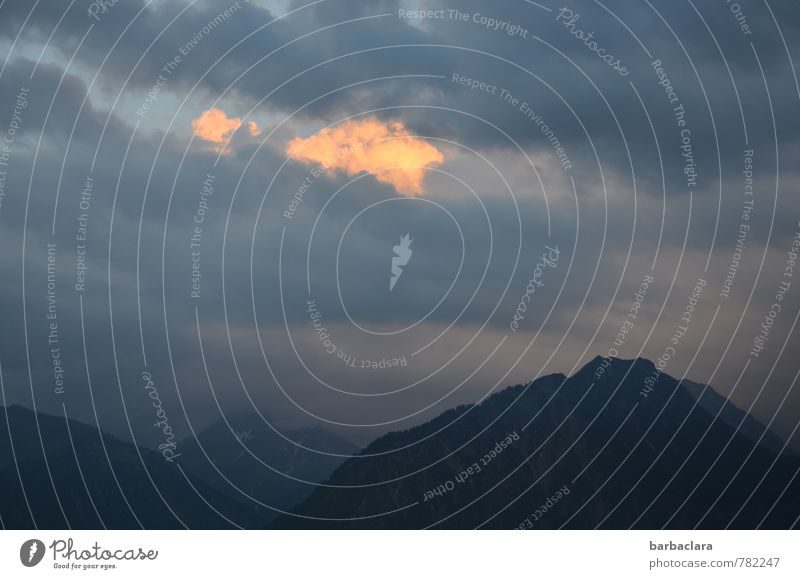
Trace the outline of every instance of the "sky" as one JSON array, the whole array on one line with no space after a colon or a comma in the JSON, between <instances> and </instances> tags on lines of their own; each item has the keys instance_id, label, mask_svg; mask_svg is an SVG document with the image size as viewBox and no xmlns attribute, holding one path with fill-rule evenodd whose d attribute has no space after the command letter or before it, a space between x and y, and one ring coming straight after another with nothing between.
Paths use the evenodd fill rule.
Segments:
<instances>
[{"instance_id":1,"label":"sky","mask_svg":"<svg viewBox=\"0 0 800 579\"><path fill-rule=\"evenodd\" d=\"M549 1L329 0L60 2L6 0L0 3L0 253L0 362L3 402L73 417L142 444L158 444L161 419L186 436L225 415L257 412L278 429L320 425L362 445L385 431L408 428L459 404L479 401L499 389L557 371L569 375L597 356L648 357L673 376L708 384L787 438L794 432L800 407L796 324L800 310L799 88L795 64L800 44L800 11L795 1ZM154 415L153 391L163 414Z\"/></svg>"}]
</instances>

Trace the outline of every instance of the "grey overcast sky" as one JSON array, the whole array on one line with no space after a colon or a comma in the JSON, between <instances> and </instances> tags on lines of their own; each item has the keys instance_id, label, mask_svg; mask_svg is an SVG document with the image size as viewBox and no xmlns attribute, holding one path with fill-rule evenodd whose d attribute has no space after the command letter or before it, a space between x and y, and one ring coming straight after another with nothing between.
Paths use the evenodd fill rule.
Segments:
<instances>
[{"instance_id":1,"label":"grey overcast sky","mask_svg":"<svg viewBox=\"0 0 800 579\"><path fill-rule=\"evenodd\" d=\"M209 1L41 2L6 0L0 4L0 261L0 352L4 401L74 417L146 445L155 441L151 401L143 387L143 372L149 372L172 424L185 435L225 413L259 412L279 427L321 424L356 442L419 423L457 404L478 400L501 387L555 372L571 373L597 355L661 359L665 373L708 384L788 437L800 412L796 323L800 306L800 272L795 263L800 234L798 82L800 7L796 1L530 1L425 0Z\"/></svg>"}]
</instances>

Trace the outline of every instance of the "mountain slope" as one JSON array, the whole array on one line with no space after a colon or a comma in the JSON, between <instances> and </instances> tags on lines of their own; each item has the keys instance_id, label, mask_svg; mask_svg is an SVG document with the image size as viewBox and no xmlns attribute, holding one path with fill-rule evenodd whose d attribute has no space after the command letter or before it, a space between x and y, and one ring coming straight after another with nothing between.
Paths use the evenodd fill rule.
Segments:
<instances>
[{"instance_id":1,"label":"mountain slope","mask_svg":"<svg viewBox=\"0 0 800 579\"><path fill-rule=\"evenodd\" d=\"M760 440L760 444L779 454L783 449L784 442L757 420L736 406L727 398L721 395L710 387L687 380L683 380L682 384L693 397L698 400L700 405L714 415L719 414L719 419L731 426L754 442Z\"/></svg>"},{"instance_id":2,"label":"mountain slope","mask_svg":"<svg viewBox=\"0 0 800 579\"><path fill-rule=\"evenodd\" d=\"M337 469L326 483L346 488L320 487L294 511L313 520L284 515L276 521L274 527L367 528L471 528L481 526L492 528L664 528L720 528L791 527L800 513L800 462L793 454L778 455L767 446L760 446L699 404L686 387L666 374L659 374L651 362L596 358L571 378L555 375L503 390L478 405L454 409L415 429L384 435ZM648 393L645 380L655 381Z\"/></svg>"}]
</instances>

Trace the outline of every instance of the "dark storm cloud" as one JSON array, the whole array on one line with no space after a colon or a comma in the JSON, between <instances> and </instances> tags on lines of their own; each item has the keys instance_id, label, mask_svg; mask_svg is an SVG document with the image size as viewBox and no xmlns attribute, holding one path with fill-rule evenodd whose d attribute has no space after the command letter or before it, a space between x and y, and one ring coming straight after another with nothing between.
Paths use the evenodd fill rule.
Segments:
<instances>
[{"instance_id":1,"label":"dark storm cloud","mask_svg":"<svg viewBox=\"0 0 800 579\"><path fill-rule=\"evenodd\" d=\"M21 134L15 144L3 208L4 271L21 272L23 242L31 365L39 404L57 412L47 360L46 242L58 242L59 316L63 331L70 411L91 419L74 270L79 196L89 173L95 181L89 224L88 284L84 321L96 399L105 427L126 431L114 361L118 362L123 396L136 431L152 437L148 404L139 387L143 361L139 331L139 302L148 362L167 404L179 418L183 405L202 422L217 412L199 352L194 309L198 308L209 372L224 407L247 407L240 376L253 397L285 420L310 421L285 398L262 359L257 336L262 336L275 376L312 409L344 421L380 421L429 403L468 374L504 336L544 245L557 243L563 254L522 328L526 344L556 304L541 338L553 349L568 329L563 365L607 351L619 323L602 318L623 311L659 249L651 323L678 273L661 326L642 354L657 357L714 242L714 292L724 276L735 243L742 207L744 149L753 148L757 196L745 267L736 275L736 306L722 311L717 341L725 344L741 317L747 317L735 350L744 359L757 321L770 307L776 278L765 271L746 316L740 317L768 238L773 271L779 271L797 224L798 94L789 61L770 14L759 3L741 2L753 34L745 36L724 2L698 6L723 54L687 2L653 3L681 41L646 4L606 3L651 51L651 57L598 2L567 4L607 52L621 56L631 73L619 76L555 20L557 14L523 2L351 2L328 0L264 27L273 15L245 2L206 34L202 30L232 3L158 2L144 10L142 1L116 3L98 22L87 15L88 2L77 2L66 15L40 2L4 70L0 87L0 131L9 119L19 87L31 88ZM319 175L291 220L283 214L311 168L290 160L265 191L283 161L287 135L312 132L347 116L379 108L378 118L403 120L415 134L462 143L501 165L519 202L523 233L504 183L483 160L456 146L438 141L456 175L477 188L477 201L444 175L428 174L426 199L439 201L455 216L465 238L465 262L453 290L416 333L383 346L348 329L346 312L372 330L423 316L455 278L461 257L461 238L447 216L419 199L398 210L372 209L344 233L354 214L395 194L370 176L357 179L324 209L311 249L312 292L340 346L380 358L380 350L408 354L461 313L456 337L436 351L452 356L488 319L486 337L421 393L407 394L396 406L339 396L318 387L296 360L284 327L284 317L307 363L330 378L332 358L314 340L307 313L306 247L310 225L346 177ZM194 116L228 91L217 105L238 117L283 83L287 82L254 111L275 120L303 108L257 151L258 139L236 134L230 155L220 158L191 136L179 115L167 135L157 113L172 114L170 96L187 101ZM0 356L10 400L30 403L19 275L0 281L5 325ZM475 21L432 20L413 27L398 10L419 7L477 13L523 27L528 38L488 29ZM684 108L699 176L695 190L687 188L680 131L668 96L650 62L660 59ZM201 242L202 298L193 302L191 236L205 178L215 176ZM120 91L139 104L175 55L183 56L135 136L136 106L109 107ZM392 293L387 290L393 244L410 231L416 254ZM0 34L8 47L30 12L30 2L6 1L0 9ZM519 109L522 101L542 116L567 151L574 167L563 172L543 131ZM772 5L792 55L796 55L798 16L790 6ZM337 377L359 393L389 386L373 374L354 372ZM517 104L452 81L454 74L507 89L520 100ZM517 145L545 172L552 235L548 236L543 191ZM544 364L547 348L540 347L513 377L521 380ZM703 357L690 375L700 382L711 377L718 354ZM508 355L487 365L487 385L516 360ZM53 33L50 50L30 77L42 44ZM737 369L724 369L714 384L734 383ZM491 253L481 200L493 227ZM60 198L55 235L51 231L56 193ZM283 237L282 289L276 271ZM63 69L92 25L69 71ZM477 399L482 383L457 400ZM486 268L486 277L468 308L464 309ZM381 78L399 75L436 75L444 78ZM780 189L772 223L777 167ZM699 348L702 333L694 333L690 344ZM740 100L749 138L745 144ZM91 78L107 56L94 86ZM28 185L32 194L25 223ZM781 368L777 381L793 371Z\"/></svg>"},{"instance_id":2,"label":"dark storm cloud","mask_svg":"<svg viewBox=\"0 0 800 579\"><path fill-rule=\"evenodd\" d=\"M425 21L423 31L398 16L405 3L391 2L344 3L333 0L306 7L247 38L257 22L268 23L271 17L262 9L245 4L197 42L169 78L170 89L180 93L204 77L200 87L216 94L229 89L253 105L280 84L289 81L265 103L288 113L333 90L337 92L305 107L301 115L329 122L350 113L354 102L360 111L412 104L459 109L490 120L522 144L543 149L541 138L516 106L451 82L454 72L508 89L544 116L561 141L589 164L593 155L585 140L588 134L606 162L614 162L625 172L630 148L635 162L650 167L658 161L648 120L628 80L637 87L654 122L666 162L676 169L672 113L649 62L661 58L694 129L697 160L713 175L717 154L727 159L742 139L739 99L746 109L751 144L768 143L771 136L769 110L759 105L767 97L749 39L757 36L761 63L767 69L776 117L795 107L794 83L779 36L765 32L774 28L769 12L743 2L752 35L745 36L725 6L701 9L711 35L688 4L665 3L632 11L627 4L609 3L608 11L593 3L581 2L569 6L583 29L592 31L609 53L624 55L632 74L622 79L606 74L608 67L563 28L552 23L559 11L547 12L524 2L507 2L490 7L474 2L459 3L462 13L494 17L524 28L526 38L484 28L478 22L447 19ZM149 89L163 66L192 40L186 31L200 31L228 5L160 3L139 13L140 5L114 6L95 27L77 58L96 66L108 55L101 79L123 81L133 72L130 86ZM423 133L448 137L474 144L510 146L506 138L493 127L468 121L458 114L441 113L408 120ZM55 38L76 39L88 28L85 11L76 5L57 29ZM337 91L346 85L394 75L420 74L419 62L424 62L424 74L445 76L441 80L419 79L387 80ZM50 10L32 18L32 28L42 34L53 30L55 19ZM788 35L798 26L796 14L776 11ZM14 30L28 7L12 4L8 30ZM609 12L613 12L648 47L651 57ZM796 129L782 126L784 140L796 140ZM426 3L423 8L450 10L446 3ZM735 96L727 67L734 71L739 100ZM404 116L403 110L391 110L383 116ZM230 49L234 49L219 64L208 67ZM417 44L443 46L436 48L406 46ZM153 46L140 61L144 49L155 40Z\"/></svg>"}]
</instances>

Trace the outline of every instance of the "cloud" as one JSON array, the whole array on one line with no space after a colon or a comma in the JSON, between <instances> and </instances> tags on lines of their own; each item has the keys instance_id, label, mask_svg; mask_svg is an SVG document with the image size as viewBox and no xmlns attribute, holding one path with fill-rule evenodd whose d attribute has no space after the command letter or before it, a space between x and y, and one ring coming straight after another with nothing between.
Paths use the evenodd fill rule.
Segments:
<instances>
[{"instance_id":1,"label":"cloud","mask_svg":"<svg viewBox=\"0 0 800 579\"><path fill-rule=\"evenodd\" d=\"M552 277L542 298L558 296L557 308L516 373L500 382L524 381L554 352L552 371L567 371L582 357L607 352L643 273L656 266L656 279L635 331L655 329L652 339L629 338L627 355L659 356L685 306L684 285L693 282L712 251L709 284L723 281L737 240L742 212L742 148L754 148L760 192L733 294L709 329L707 344L732 344L723 361L700 355L688 371L692 379L728 389L736 383L739 406L749 407L770 365L765 363L751 379L738 380L760 321L771 306L796 224L800 125L782 122L773 133L773 119L791 119L798 96L789 57L769 11L748 13L757 55L726 9L700 9L713 37L677 3L634 11L618 0L607 3L635 33L647 31L646 49L665 64L690 120L698 167L705 167L697 194L687 196L674 113L646 54L620 22L590 0L577 0L572 7L609 50L630 59L636 90L608 75L603 62L529 3L504 3L495 16L535 31L537 38L519 39L465 21L436 20L416 28L396 16L407 0L364 0L360 3L322 2L265 27L269 15L251 2L209 35L171 72L159 98L225 99L244 112L270 92L268 115L289 115L300 126L321 126L359 111L380 110L411 133L443 137L477 150L495 165L517 195L524 224L519 265L515 262L520 241L514 209L495 173L465 154L448 155L448 169L479 192L493 228L465 195L451 195L447 182L419 177L416 190L437 194L467 234L464 268L451 296L418 328L432 339L458 316L459 322L432 353L447 361L490 317L488 351L501 338L529 278L526 259L552 236L576 255L561 292ZM0 9L0 35L11 53L0 83L0 131L7 129L19 88L30 88L29 102L11 159L1 214L4 271L19 271L26 259L27 314L21 276L6 276L0 283L0 310L8 323L0 344L7 400L29 404L35 391L37 407L61 414L61 402L46 395L52 376L29 361L48 356L47 325L31 325L31 357L26 356L25 320L44 319L42 248L53 236L54 199L47 193L60 190L55 237L59 245L59 283L68 288L73 275L77 198L90 166L99 191L120 191L118 196L98 196L92 201L89 266L94 282L86 296L86 338L95 381L109 383L139 373L140 356L123 357L118 371L113 350L138 352L142 318L149 368L172 381L171 366L179 369L179 383L205 384L206 375L195 375L199 353L195 308L187 299L187 231L192 231L199 182L209 168L205 152L190 150L178 180L168 169L151 172L155 150L162 168L183 163L182 142L169 138L159 150L159 131L131 131L138 120L132 113L181 47L231 2L150 2L119 2L86 37L86 11L58 11L23 0L5 0ZM203 332L231 320L239 363L232 365L227 335L206 351L216 386L242 380L268 398L274 414L300 412L267 377L252 325L251 276L255 275L259 321L279 359L278 377L304 390L301 401L356 421L374 421L427 400L409 398L401 408L384 405L385 397L352 409L351 398L321 397L285 338L285 319L306 338L307 236L301 227L288 228L281 248L287 199L308 174L301 162L285 168L273 147L264 147L246 171L235 157L215 168L218 186L203 229ZM424 315L434 289L445 288L457 274L459 241L423 203L401 203L356 224L343 245L340 280L347 307L365 327L391 328ZM342 220L352 218L370 198L353 194L328 205L316 231L310 269L316 279L335 279ZM570 175L549 163L552 147L535 125L507 100L452 82L455 73L506 88L541 114L576 164ZM334 292L325 316L341 345L379 360L385 350L407 352L425 342L417 335L398 334L405 341L389 344L351 328ZM74 414L94 422L85 386L83 341L79 337L62 350ZM396 292L386 295L392 245L408 231L418 249ZM201 141L210 148L255 138L258 126L219 112L223 133ZM103 427L131 436L114 388L95 393ZM475 367L464 354L431 380L426 394L444 392ZM797 44L800 14L788 4L771 6L790 49ZM501 348L475 380L501 375L514 363L523 344ZM301 203L307 217L319 214L337 183L319 180ZM63 327L81 327L79 295L58 300ZM374 374L331 374L349 390L375 392ZM486 13L482 0L428 0L427 7ZM184 400L194 421L197 409L217 413L216 401L194 389ZM776 357L785 331L791 337L786 353L798 349L788 314L770 336ZM790 384L798 368L784 354L772 375L776 386ZM275 264L285 252L280 280L271 267L252 268L249 258L255 229L260 263ZM791 431L798 406L793 394L776 420ZM311 335L304 353L322 365L330 359ZM145 399L133 429L153 430ZM232 206L233 227L225 227L225 211L241 175L245 178ZM484 284L461 317L472 290L490 259ZM278 173L273 190L259 213L262 186ZM539 308L527 320L536 331L550 308ZM759 402L754 407L768 421L777 405ZM348 170L341 159L329 171L372 173L366 166ZM699 347L703 331L686 338L686 352ZM34 72L34 59L51 33L54 38ZM203 131L213 125L214 109L197 120ZM523 151L545 177L541 188ZM120 86L130 106L113 106ZM171 226L163 243L164 215L169 207ZM116 342L107 339L113 306ZM365 193L373 184L370 176L354 186ZM288 43L307 33L310 21L319 30L299 42ZM319 66L321 53L344 56ZM261 26L257 37L228 50ZM508 294L503 294L511 271L516 272ZM145 192L174 190L172 198ZM394 134L384 116L377 125ZM232 294L220 299L223 280ZM772 249L760 270L765 244ZM408 369L427 376L425 365ZM312 149L297 148L300 161ZM331 147L333 157L350 149Z\"/></svg>"},{"instance_id":2,"label":"cloud","mask_svg":"<svg viewBox=\"0 0 800 579\"><path fill-rule=\"evenodd\" d=\"M242 126L242 120L237 117L228 117L225 112L218 108L212 108L202 113L198 118L193 120L191 124L195 135L201 139L215 144L214 150L222 153L229 138ZM248 133L252 136L258 136L261 132L261 130L254 121L248 121L247 126Z\"/></svg>"},{"instance_id":3,"label":"cloud","mask_svg":"<svg viewBox=\"0 0 800 579\"><path fill-rule=\"evenodd\" d=\"M262 133L262 129L258 127L256 122L254 121L248 121L247 126L250 136L256 137Z\"/></svg>"},{"instance_id":4,"label":"cloud","mask_svg":"<svg viewBox=\"0 0 800 579\"><path fill-rule=\"evenodd\" d=\"M306 139L296 137L287 145L287 154L301 161L320 164L329 174L340 170L349 175L365 172L374 175L378 181L392 185L402 195L414 196L423 194L423 180L427 168L444 162L444 155L428 142L411 135L401 122L383 122L374 118L357 121L350 120L331 128L326 128Z\"/></svg>"}]
</instances>

